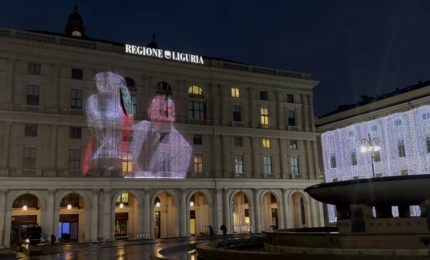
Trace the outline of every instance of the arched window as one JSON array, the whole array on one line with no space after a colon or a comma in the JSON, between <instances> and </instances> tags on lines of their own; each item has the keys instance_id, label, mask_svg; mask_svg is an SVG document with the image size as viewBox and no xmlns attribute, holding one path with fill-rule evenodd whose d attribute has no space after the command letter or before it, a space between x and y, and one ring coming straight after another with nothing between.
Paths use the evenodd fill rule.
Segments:
<instances>
[{"instance_id":1,"label":"arched window","mask_svg":"<svg viewBox=\"0 0 430 260\"><path fill-rule=\"evenodd\" d=\"M203 90L199 86L195 85L188 87L188 94L191 99L190 98L189 107L189 118L193 120L205 120L207 119L207 115L206 111L207 107L206 105L206 101L204 98L204 94Z\"/></svg>"},{"instance_id":2,"label":"arched window","mask_svg":"<svg viewBox=\"0 0 430 260\"><path fill-rule=\"evenodd\" d=\"M172 95L172 89L170 85L166 82L165 81L161 81L157 83L157 88L156 93L162 95Z\"/></svg>"},{"instance_id":3,"label":"arched window","mask_svg":"<svg viewBox=\"0 0 430 260\"><path fill-rule=\"evenodd\" d=\"M192 85L194 86L190 86L188 90L188 93L190 97L201 97L203 98L204 96L203 89L196 85Z\"/></svg>"}]
</instances>

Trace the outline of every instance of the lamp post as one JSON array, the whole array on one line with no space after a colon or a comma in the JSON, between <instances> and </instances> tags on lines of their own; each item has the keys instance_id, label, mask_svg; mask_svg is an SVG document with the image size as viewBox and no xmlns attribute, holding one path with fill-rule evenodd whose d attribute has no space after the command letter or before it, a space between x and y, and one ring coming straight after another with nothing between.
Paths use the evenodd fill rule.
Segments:
<instances>
[{"instance_id":1,"label":"lamp post","mask_svg":"<svg viewBox=\"0 0 430 260\"><path fill-rule=\"evenodd\" d=\"M373 177L375 177L374 163L374 159L375 153L379 151L380 150L380 146L377 145L378 139L376 138L371 138L370 133L368 133L368 138L362 140L361 151L362 153L366 153L369 152L371 156L371 160L372 172Z\"/></svg>"}]
</instances>

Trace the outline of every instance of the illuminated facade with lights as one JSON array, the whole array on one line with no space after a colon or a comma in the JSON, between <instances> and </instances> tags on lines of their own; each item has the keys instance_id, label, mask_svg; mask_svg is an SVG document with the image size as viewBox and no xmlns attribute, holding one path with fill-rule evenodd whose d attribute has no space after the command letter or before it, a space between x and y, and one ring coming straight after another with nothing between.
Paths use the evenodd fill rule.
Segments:
<instances>
[{"instance_id":1,"label":"illuminated facade with lights","mask_svg":"<svg viewBox=\"0 0 430 260\"><path fill-rule=\"evenodd\" d=\"M257 67L202 57L203 61L194 63L125 53L125 45L88 39L83 28L82 20L75 10L66 29L66 35L0 29L0 129L0 246L8 247L19 240L23 229L32 230L38 225L46 234L54 234L61 240L88 241L198 235L209 234L211 225L216 234L223 223L230 233L259 232L278 227L320 226L323 222L322 205L303 192L304 187L321 182L317 150L317 134L314 126L312 89L317 83L307 74Z\"/></svg>"},{"instance_id":2,"label":"illuminated facade with lights","mask_svg":"<svg viewBox=\"0 0 430 260\"><path fill-rule=\"evenodd\" d=\"M326 182L332 182L375 177L425 174L430 174L430 82L424 82L374 99L366 97L367 101L355 106L351 106L322 117L317 120L317 127L321 135L322 159ZM410 210L412 215L420 215L419 206L413 206ZM336 219L333 207L329 207L329 219L332 221ZM398 209L393 206L393 216L398 215Z\"/></svg>"}]
</instances>

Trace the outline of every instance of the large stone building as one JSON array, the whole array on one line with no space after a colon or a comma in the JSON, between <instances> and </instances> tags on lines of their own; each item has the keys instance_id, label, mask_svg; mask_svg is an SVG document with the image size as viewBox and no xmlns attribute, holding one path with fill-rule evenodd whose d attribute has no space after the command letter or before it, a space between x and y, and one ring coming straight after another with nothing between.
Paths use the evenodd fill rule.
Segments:
<instances>
[{"instance_id":1,"label":"large stone building","mask_svg":"<svg viewBox=\"0 0 430 260\"><path fill-rule=\"evenodd\" d=\"M332 182L356 179L391 176L430 174L430 82L426 81L376 97L363 96L356 104L340 106L339 109L317 119L317 128L321 135L322 158L320 159L323 164L326 182ZM329 219L334 222L336 214L333 207L329 207ZM410 209L412 215L420 215L420 207L416 205ZM392 208L393 216L398 216L398 206Z\"/></svg>"},{"instance_id":2,"label":"large stone building","mask_svg":"<svg viewBox=\"0 0 430 260\"><path fill-rule=\"evenodd\" d=\"M0 246L8 247L33 225L40 225L44 233L75 241L94 241L106 239L181 236L208 234L210 225L217 234L221 225L225 225L229 232L259 232L276 227L282 228L323 225L322 204L302 192L305 187L321 182L317 148L317 135L314 123L312 88L318 83L307 74L259 67L183 54L175 61L156 56L158 48L154 40L149 45L151 57L143 56L142 47L134 47L126 54L126 45L87 38L81 17L75 10L69 18L65 35L49 33L0 29ZM124 76L132 104L134 125L150 120L147 111L155 95L164 95L176 105L175 128L192 149L185 174L182 178L136 178L136 167L127 154L120 161L120 167L104 168L94 161L90 151L98 131L106 133L105 127L89 127L88 107L98 79L93 80L98 72L110 72ZM114 160L103 159L109 163Z\"/></svg>"}]
</instances>

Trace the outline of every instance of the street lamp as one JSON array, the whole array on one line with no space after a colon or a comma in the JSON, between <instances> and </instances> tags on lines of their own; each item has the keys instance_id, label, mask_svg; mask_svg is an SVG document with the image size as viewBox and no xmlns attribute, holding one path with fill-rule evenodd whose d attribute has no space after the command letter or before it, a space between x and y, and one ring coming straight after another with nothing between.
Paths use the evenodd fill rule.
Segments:
<instances>
[{"instance_id":1,"label":"street lamp","mask_svg":"<svg viewBox=\"0 0 430 260\"><path fill-rule=\"evenodd\" d=\"M380 150L380 146L377 145L378 141L378 139L376 138L371 138L370 133L368 133L368 137L367 139L363 139L362 142L361 149L360 149L362 153L366 153L369 152L371 156L371 160L372 170L373 177L375 177L374 163L374 157L377 151L378 152Z\"/></svg>"}]
</instances>

